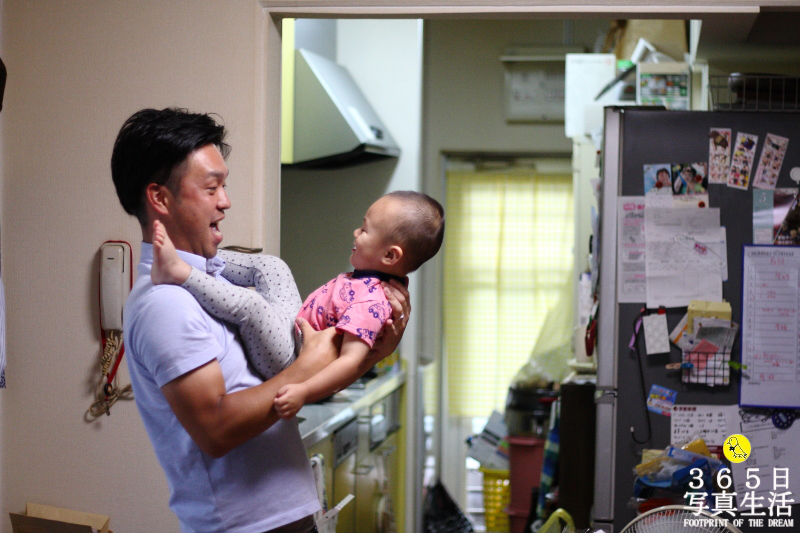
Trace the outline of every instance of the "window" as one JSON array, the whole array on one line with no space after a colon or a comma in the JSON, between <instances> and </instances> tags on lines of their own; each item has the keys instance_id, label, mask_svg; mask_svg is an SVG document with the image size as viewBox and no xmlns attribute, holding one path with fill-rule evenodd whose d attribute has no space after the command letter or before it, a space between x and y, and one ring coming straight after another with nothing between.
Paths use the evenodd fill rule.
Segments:
<instances>
[{"instance_id":1,"label":"window","mask_svg":"<svg viewBox=\"0 0 800 533\"><path fill-rule=\"evenodd\" d=\"M494 408L502 411L510 382L520 367L528 361L548 311L553 307L573 270L573 217L572 178L568 161L563 173L546 173L531 166L519 166L500 169L450 169L447 173L447 220L444 280L444 324L446 349L447 405L450 416L487 417Z\"/></svg>"}]
</instances>

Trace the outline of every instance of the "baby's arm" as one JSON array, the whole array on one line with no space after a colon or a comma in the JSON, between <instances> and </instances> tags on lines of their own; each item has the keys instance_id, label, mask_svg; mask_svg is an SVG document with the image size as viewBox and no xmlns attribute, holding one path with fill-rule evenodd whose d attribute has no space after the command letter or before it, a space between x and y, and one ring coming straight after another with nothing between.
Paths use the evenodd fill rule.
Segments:
<instances>
[{"instance_id":1,"label":"baby's arm","mask_svg":"<svg viewBox=\"0 0 800 533\"><path fill-rule=\"evenodd\" d=\"M350 385L367 371L373 365L367 358L371 347L357 336L345 331L340 355L337 359L322 369L312 377L302 383L286 385L279 390L274 402L275 409L280 416L287 419L295 416L302 406L327 397L341 390Z\"/></svg>"}]
</instances>

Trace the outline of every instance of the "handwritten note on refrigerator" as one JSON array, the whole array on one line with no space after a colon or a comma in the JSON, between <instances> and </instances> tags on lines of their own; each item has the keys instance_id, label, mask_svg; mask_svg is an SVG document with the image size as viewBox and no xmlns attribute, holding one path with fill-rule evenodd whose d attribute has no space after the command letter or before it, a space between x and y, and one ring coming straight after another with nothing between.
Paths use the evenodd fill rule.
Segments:
<instances>
[{"instance_id":1,"label":"handwritten note on refrigerator","mask_svg":"<svg viewBox=\"0 0 800 533\"><path fill-rule=\"evenodd\" d=\"M677 405L672 408L671 427L671 444L676 445L698 437L703 438L707 446L714 451L721 453L724 440L732 432L731 428L737 429L739 407L735 405Z\"/></svg>"},{"instance_id":2,"label":"handwritten note on refrigerator","mask_svg":"<svg viewBox=\"0 0 800 533\"><path fill-rule=\"evenodd\" d=\"M720 208L693 209L685 208L662 208L648 207L645 211L646 308L689 306L690 300L722 301L722 283L727 277L727 254L725 229L720 226Z\"/></svg>"},{"instance_id":3,"label":"handwritten note on refrigerator","mask_svg":"<svg viewBox=\"0 0 800 533\"><path fill-rule=\"evenodd\" d=\"M798 325L798 311L800 307L800 247L788 247L744 246L743 285L742 363L748 367L742 373L740 406L800 407L800 329Z\"/></svg>"}]
</instances>

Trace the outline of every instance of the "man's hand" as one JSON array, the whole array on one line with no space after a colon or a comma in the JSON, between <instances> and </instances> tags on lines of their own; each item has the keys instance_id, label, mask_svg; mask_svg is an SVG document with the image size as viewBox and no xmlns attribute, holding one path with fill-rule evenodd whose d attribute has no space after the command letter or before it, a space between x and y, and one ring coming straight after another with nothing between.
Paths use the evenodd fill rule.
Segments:
<instances>
[{"instance_id":1,"label":"man's hand","mask_svg":"<svg viewBox=\"0 0 800 533\"><path fill-rule=\"evenodd\" d=\"M395 280L389 282L382 282L381 284L388 301L392 307L393 311L392 315L385 323L381 335L376 341L369 353L367 363L370 367L393 353L399 344L409 319L411 310L410 299L407 287Z\"/></svg>"},{"instance_id":2,"label":"man's hand","mask_svg":"<svg viewBox=\"0 0 800 533\"><path fill-rule=\"evenodd\" d=\"M292 375L293 382L299 383L311 377L338 357L342 342L342 334L336 331L334 326L321 331L315 331L311 325L303 318L297 318L295 323L299 327L303 344L297 359L289 368L300 373L296 376Z\"/></svg>"},{"instance_id":3,"label":"man's hand","mask_svg":"<svg viewBox=\"0 0 800 533\"><path fill-rule=\"evenodd\" d=\"M305 320L297 320L304 337L304 344L297 360L277 375L259 385L227 394L222 371L216 359L169 382L161 388L170 406L183 426L201 449L212 457L221 457L237 446L263 432L279 420L279 416L273 408L276 395L285 385L303 382L337 358L343 337L332 328L317 332Z\"/></svg>"}]
</instances>

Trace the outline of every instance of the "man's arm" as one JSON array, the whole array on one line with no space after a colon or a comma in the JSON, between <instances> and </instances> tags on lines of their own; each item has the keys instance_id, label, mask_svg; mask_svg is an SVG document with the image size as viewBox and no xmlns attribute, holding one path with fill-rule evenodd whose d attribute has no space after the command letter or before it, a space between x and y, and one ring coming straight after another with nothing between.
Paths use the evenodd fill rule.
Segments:
<instances>
[{"instance_id":1,"label":"man's arm","mask_svg":"<svg viewBox=\"0 0 800 533\"><path fill-rule=\"evenodd\" d=\"M223 456L234 448L258 435L273 425L279 418L273 408L273 403L279 389L286 384L302 382L336 359L341 340L334 327L316 333L306 321L299 320L304 340L303 347L296 361L283 371L262 384L233 393L226 393L224 379L218 362L214 360L167 383L161 389L177 418L203 452L215 458Z\"/></svg>"},{"instance_id":2,"label":"man's arm","mask_svg":"<svg viewBox=\"0 0 800 533\"><path fill-rule=\"evenodd\" d=\"M345 332L339 357L303 383L286 385L280 389L274 403L276 413L281 417L287 419L293 417L306 404L318 401L344 389L365 373L371 366L365 365L370 346L358 337L349 332Z\"/></svg>"}]
</instances>

